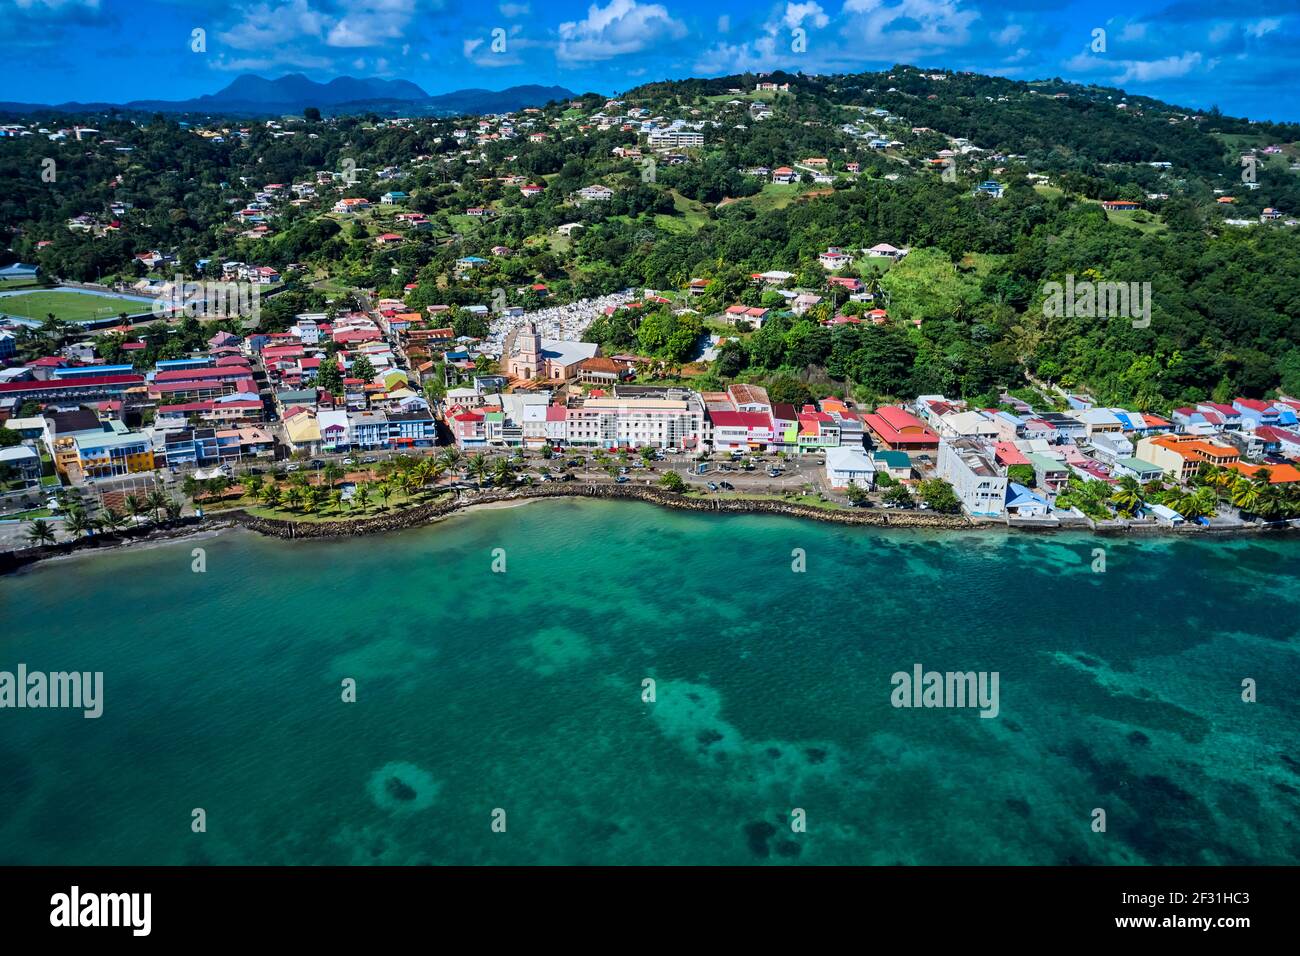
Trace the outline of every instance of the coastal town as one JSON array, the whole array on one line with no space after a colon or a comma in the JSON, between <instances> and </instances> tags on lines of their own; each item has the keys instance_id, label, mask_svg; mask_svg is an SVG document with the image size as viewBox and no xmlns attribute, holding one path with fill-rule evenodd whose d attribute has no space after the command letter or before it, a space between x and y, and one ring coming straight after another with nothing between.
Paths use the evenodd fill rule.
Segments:
<instances>
[{"instance_id":1,"label":"coastal town","mask_svg":"<svg viewBox=\"0 0 1300 956\"><path fill-rule=\"evenodd\" d=\"M360 517L381 508L452 489L457 495L565 481L646 485L688 495L814 502L824 508L959 513L977 522L1029 527L1250 528L1295 523L1300 485L1300 399L1237 399L1178 408L1168 417L1095 403L1086 395L1043 387L1034 403L1006 393L993 408L933 394L868 409L832 394L798 404L775 398L761 385L735 383L716 391L657 382L662 362L634 354L611 354L578 338L594 316L633 312L650 302L690 304L691 290L630 292L553 309L495 315L484 337L457 336L438 305L416 312L398 299L377 299L372 307L299 315L285 333L216 331L186 357L159 361L151 368L108 363L82 342L6 369L0 384L5 549L17 549L121 530L132 523L246 507L287 518ZM761 321L763 309L731 306L715 319Z\"/></svg>"},{"instance_id":2,"label":"coastal town","mask_svg":"<svg viewBox=\"0 0 1300 956\"><path fill-rule=\"evenodd\" d=\"M130 527L243 512L284 521L358 521L453 495L457 501L558 483L654 487L668 494L726 501L783 501L833 514L949 515L976 526L1210 530L1284 528L1300 519L1300 401L1280 389L1178 388L1180 401L1160 399L1151 362L1135 352L1125 386L1101 400L1051 358L990 364L959 316L966 308L992 309L978 284L1006 257L978 251L952 261L908 225L869 228L845 206L851 225L735 266L721 257L671 265L672 283L618 285L607 258L646 261L726 225L721 216L808 214L843 200L948 190L964 217L996 224L1018 206L1044 210L1082 182L1043 159L938 131L906 114L983 78L900 68L865 85L849 79L810 90L773 75L686 100L588 97L478 117L323 120L318 116L178 123L168 134L250 171L209 186L221 218L199 243L141 244L132 235L155 236L129 161L148 124L102 128L7 123L3 140L91 150L116 169L112 201L14 236L10 264L0 269L0 549L19 550L119 534ZM1188 183L1168 161L1098 165L1124 185L1083 185L1103 195L1079 200L1113 230L1161 233L1172 202L1201 202L1217 228L1288 237L1296 222L1247 180L1240 195ZM245 156L343 135L345 128L379 143L416 138L427 151L296 167L274 181L255 178ZM1103 283L1084 309L1072 274L1041 286L1028 308L1052 317L1050 288L1065 289L1067 314L1140 329L1151 322L1151 294L1139 310L1125 283ZM1001 84L984 109L1065 110L1078 94ZM1196 130L1211 118L1144 105L1124 117L1158 119L1163 136ZM828 117L797 122L802 96L852 96ZM1292 148L1263 143L1239 151L1263 168L1294 161ZM792 129L819 149L756 143L761 130ZM121 251L129 264L89 275L76 257Z\"/></svg>"}]
</instances>

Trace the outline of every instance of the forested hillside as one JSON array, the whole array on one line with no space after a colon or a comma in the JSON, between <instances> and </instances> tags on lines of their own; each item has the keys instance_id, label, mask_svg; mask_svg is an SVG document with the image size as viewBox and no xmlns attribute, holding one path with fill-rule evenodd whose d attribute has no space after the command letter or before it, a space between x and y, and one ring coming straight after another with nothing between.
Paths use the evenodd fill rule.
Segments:
<instances>
[{"instance_id":1,"label":"forested hillside","mask_svg":"<svg viewBox=\"0 0 1300 956\"><path fill-rule=\"evenodd\" d=\"M774 307L762 330L732 329L708 377L796 381L802 388L877 398L935 392L979 398L1034 377L1092 390L1098 399L1160 409L1192 399L1300 391L1300 230L1284 221L1300 213L1300 128L1201 114L1115 90L1052 81L1038 84L899 66L888 72L845 76L743 76L647 84L612 102L596 94L507 118L397 121L363 116L243 124L205 117L86 116L100 130L94 143L53 142L41 135L0 139L0 232L10 261L36 262L48 278L101 282L213 268L225 259L253 262L285 272L289 293L270 315L348 287L404 298L411 308L483 304L504 289L510 302L536 308L539 283L553 303L632 287L663 292L669 303L598 322L588 334L611 349L637 349L676 364L688 362L722 310L733 304ZM1045 316L1044 285L1071 276L1151 284L1151 323ZM818 256L832 246L861 251L880 242L911 250L898 264L864 257L834 275L862 280L889 312L887 324L831 322L872 308L838 293ZM351 167L361 175L324 186L313 199L277 205L255 239L230 218L268 184L305 182ZM377 242L395 223L388 211L353 218L330 211L339 197L377 197L396 182L407 196L402 208L427 215L429 228ZM644 122L702 130L705 145L660 154L647 172ZM800 317L751 276L773 270L791 272L794 286L820 293L825 301ZM134 258L148 249L175 255L175 265L149 271ZM579 203L575 192L596 183L610 188L608 201ZM798 183L778 188L770 170L796 165ZM1130 199L1142 208L1117 215L1096 200ZM684 310L684 288L693 278L711 282ZM975 185L993 179L1006 188L999 197L976 194ZM458 332L474 332L481 324L455 310ZM93 230L68 228L77 216L99 217ZM36 115L25 123L54 126L68 118ZM55 182L40 175L48 157L56 160ZM789 84L789 91L755 91L757 83ZM1250 185L1243 176L1242 155L1254 156ZM544 186L539 196L521 195L524 181ZM384 168L401 170L397 181L377 178Z\"/></svg>"}]
</instances>

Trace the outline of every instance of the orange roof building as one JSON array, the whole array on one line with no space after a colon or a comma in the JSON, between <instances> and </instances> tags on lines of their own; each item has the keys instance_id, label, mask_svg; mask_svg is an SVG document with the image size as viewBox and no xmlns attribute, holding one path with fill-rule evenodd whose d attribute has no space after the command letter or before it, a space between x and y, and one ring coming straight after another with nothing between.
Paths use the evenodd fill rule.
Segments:
<instances>
[{"instance_id":1,"label":"orange roof building","mask_svg":"<svg viewBox=\"0 0 1300 956\"><path fill-rule=\"evenodd\" d=\"M1138 444L1137 457L1157 465L1172 477L1180 481L1186 481L1196 474L1203 462L1222 467L1228 467L1240 461L1240 454L1236 448L1215 444L1196 436L1167 434L1156 437L1143 438Z\"/></svg>"},{"instance_id":2,"label":"orange roof building","mask_svg":"<svg viewBox=\"0 0 1300 956\"><path fill-rule=\"evenodd\" d=\"M1269 474L1269 484L1285 484L1300 482L1300 469L1293 465L1287 464L1259 465L1252 465L1240 462L1235 462L1227 467L1248 477L1255 477L1258 472L1265 469Z\"/></svg>"}]
</instances>

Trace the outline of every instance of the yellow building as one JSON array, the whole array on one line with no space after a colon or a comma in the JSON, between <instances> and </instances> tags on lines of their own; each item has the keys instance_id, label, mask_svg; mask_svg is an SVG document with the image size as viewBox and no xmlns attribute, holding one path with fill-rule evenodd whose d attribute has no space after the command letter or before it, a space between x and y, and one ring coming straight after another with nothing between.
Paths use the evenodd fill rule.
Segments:
<instances>
[{"instance_id":1,"label":"yellow building","mask_svg":"<svg viewBox=\"0 0 1300 956\"><path fill-rule=\"evenodd\" d=\"M70 437L76 453L75 464L85 478L111 477L155 470L155 464L151 441L141 433L107 431L99 434L83 433Z\"/></svg>"}]
</instances>

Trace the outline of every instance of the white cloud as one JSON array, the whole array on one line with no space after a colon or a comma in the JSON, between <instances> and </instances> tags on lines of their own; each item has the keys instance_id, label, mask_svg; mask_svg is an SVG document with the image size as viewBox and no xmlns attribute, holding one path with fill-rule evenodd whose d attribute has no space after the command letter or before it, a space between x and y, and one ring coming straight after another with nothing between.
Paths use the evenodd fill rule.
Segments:
<instances>
[{"instance_id":1,"label":"white cloud","mask_svg":"<svg viewBox=\"0 0 1300 956\"><path fill-rule=\"evenodd\" d=\"M671 16L662 4L641 4L633 0L611 0L604 8L592 3L584 20L561 23L558 28L559 38L556 54L560 61L573 63L604 60L649 48L666 39L680 39L688 33L685 25Z\"/></svg>"},{"instance_id":2,"label":"white cloud","mask_svg":"<svg viewBox=\"0 0 1300 956\"><path fill-rule=\"evenodd\" d=\"M1201 64L1203 59L1200 52L1187 52L1179 56L1171 56L1157 60L1145 61L1138 60L1122 61L1124 69L1117 79L1116 83L1124 83L1132 81L1148 82L1185 76Z\"/></svg>"},{"instance_id":3,"label":"white cloud","mask_svg":"<svg viewBox=\"0 0 1300 956\"><path fill-rule=\"evenodd\" d=\"M274 5L263 3L241 8L242 18L234 27L218 34L221 42L240 50L268 50L281 44L306 38L321 39L327 26L326 18L312 8L306 0L292 0L288 3Z\"/></svg>"},{"instance_id":4,"label":"white cloud","mask_svg":"<svg viewBox=\"0 0 1300 956\"><path fill-rule=\"evenodd\" d=\"M729 32L730 28L730 16L725 14L718 16L716 28L718 33L725 34Z\"/></svg>"},{"instance_id":5,"label":"white cloud","mask_svg":"<svg viewBox=\"0 0 1300 956\"><path fill-rule=\"evenodd\" d=\"M503 16L509 19L529 15L531 11L530 3L520 3L504 2L499 5L499 10Z\"/></svg>"},{"instance_id":6,"label":"white cloud","mask_svg":"<svg viewBox=\"0 0 1300 956\"><path fill-rule=\"evenodd\" d=\"M1218 44L1230 38L1236 32L1236 25L1232 23L1219 23L1212 27L1209 32L1208 37L1212 44Z\"/></svg>"},{"instance_id":7,"label":"white cloud","mask_svg":"<svg viewBox=\"0 0 1300 956\"><path fill-rule=\"evenodd\" d=\"M1274 18L1266 18L1246 25L1245 29L1246 35L1255 38L1260 38L1280 28L1281 24L1280 19Z\"/></svg>"},{"instance_id":8,"label":"white cloud","mask_svg":"<svg viewBox=\"0 0 1300 956\"><path fill-rule=\"evenodd\" d=\"M1018 24L1010 24L994 35L994 39L997 44L1001 46L1010 46L1018 42L1024 35L1024 28Z\"/></svg>"},{"instance_id":9,"label":"white cloud","mask_svg":"<svg viewBox=\"0 0 1300 956\"><path fill-rule=\"evenodd\" d=\"M219 34L221 41L237 49L265 51L265 56L274 58L277 49L289 55L289 48L307 41L345 49L386 46L403 39L417 14L440 7L443 0L351 0L339 11L323 9L309 0L263 0L256 3L235 5L233 11L238 18L233 26Z\"/></svg>"},{"instance_id":10,"label":"white cloud","mask_svg":"<svg viewBox=\"0 0 1300 956\"><path fill-rule=\"evenodd\" d=\"M791 30L800 27L805 19L809 19L812 26L820 29L828 25L829 19L820 5L814 0L807 2L801 3L787 2L783 20L784 25Z\"/></svg>"},{"instance_id":11,"label":"white cloud","mask_svg":"<svg viewBox=\"0 0 1300 956\"><path fill-rule=\"evenodd\" d=\"M219 55L210 59L207 64L213 69L224 72L261 72L287 67L305 70L331 70L335 64L330 59L303 52L291 53L267 57L251 56L229 58Z\"/></svg>"},{"instance_id":12,"label":"white cloud","mask_svg":"<svg viewBox=\"0 0 1300 956\"><path fill-rule=\"evenodd\" d=\"M367 47L379 45L387 41L402 38L405 29L416 12L416 0L355 0L348 7L347 12L331 29L327 38L328 45L338 47Z\"/></svg>"},{"instance_id":13,"label":"white cloud","mask_svg":"<svg viewBox=\"0 0 1300 956\"><path fill-rule=\"evenodd\" d=\"M15 6L19 11L40 13L47 12L59 12L70 7L88 9L94 11L100 9L100 0L13 0Z\"/></svg>"},{"instance_id":14,"label":"white cloud","mask_svg":"<svg viewBox=\"0 0 1300 956\"><path fill-rule=\"evenodd\" d=\"M864 51L874 52L876 59L889 62L919 62L947 56L971 43L970 27L981 15L962 0L845 0L843 24L839 32L842 41L841 58L863 57ZM1015 43L1018 37L1007 43Z\"/></svg>"}]
</instances>

